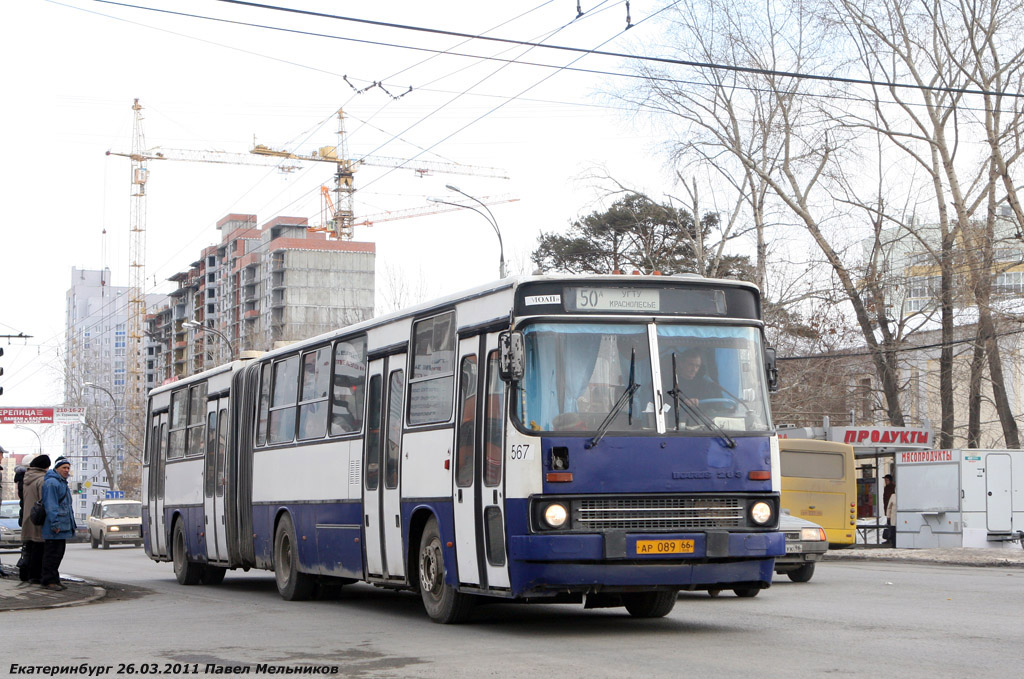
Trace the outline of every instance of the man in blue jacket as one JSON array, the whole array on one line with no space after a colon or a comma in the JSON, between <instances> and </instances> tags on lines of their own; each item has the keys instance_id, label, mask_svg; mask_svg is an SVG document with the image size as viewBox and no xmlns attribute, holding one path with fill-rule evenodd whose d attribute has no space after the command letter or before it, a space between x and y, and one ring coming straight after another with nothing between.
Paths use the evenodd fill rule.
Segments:
<instances>
[{"instance_id":1,"label":"man in blue jacket","mask_svg":"<svg viewBox=\"0 0 1024 679\"><path fill-rule=\"evenodd\" d=\"M73 517L71 493L67 481L70 471L70 461L62 456L56 460L51 470L47 472L43 482L42 499L47 514L42 529L44 544L42 563L41 588L55 590L63 590L67 587L60 582L59 567L65 553L66 541L74 537L76 525Z\"/></svg>"}]
</instances>

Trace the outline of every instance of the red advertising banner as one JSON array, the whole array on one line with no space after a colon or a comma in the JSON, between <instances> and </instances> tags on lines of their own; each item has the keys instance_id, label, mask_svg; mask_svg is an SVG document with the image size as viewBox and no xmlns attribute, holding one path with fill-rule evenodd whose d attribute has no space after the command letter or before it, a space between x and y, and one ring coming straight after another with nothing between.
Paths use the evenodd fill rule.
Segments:
<instances>
[{"instance_id":1,"label":"red advertising banner","mask_svg":"<svg viewBox=\"0 0 1024 679\"><path fill-rule=\"evenodd\" d=\"M0 424L68 424L84 422L85 408L79 407L12 407L10 408L0 408Z\"/></svg>"}]
</instances>

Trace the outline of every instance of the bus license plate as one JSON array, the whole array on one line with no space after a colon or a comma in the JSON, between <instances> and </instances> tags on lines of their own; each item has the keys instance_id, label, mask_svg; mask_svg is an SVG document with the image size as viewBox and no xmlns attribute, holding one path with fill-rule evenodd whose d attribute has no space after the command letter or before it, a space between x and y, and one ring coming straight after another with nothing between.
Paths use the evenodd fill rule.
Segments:
<instances>
[{"instance_id":1,"label":"bus license plate","mask_svg":"<svg viewBox=\"0 0 1024 679\"><path fill-rule=\"evenodd\" d=\"M694 552L694 540L638 540L636 543L636 555L645 555L681 554Z\"/></svg>"}]
</instances>

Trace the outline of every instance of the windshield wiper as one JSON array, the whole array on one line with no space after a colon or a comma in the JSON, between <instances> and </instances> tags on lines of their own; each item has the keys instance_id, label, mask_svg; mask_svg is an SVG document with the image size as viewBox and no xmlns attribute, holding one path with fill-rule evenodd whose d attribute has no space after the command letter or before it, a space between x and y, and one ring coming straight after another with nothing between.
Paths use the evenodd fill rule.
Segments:
<instances>
[{"instance_id":1,"label":"windshield wiper","mask_svg":"<svg viewBox=\"0 0 1024 679\"><path fill-rule=\"evenodd\" d=\"M673 389L668 392L672 397L675 408L676 430L679 431L679 404L684 407L707 428L718 433L724 440L728 448L736 448L736 442L719 425L694 403L689 403L687 395L679 388L676 367L676 359L674 351L672 355L673 377Z\"/></svg>"},{"instance_id":2,"label":"windshield wiper","mask_svg":"<svg viewBox=\"0 0 1024 679\"><path fill-rule=\"evenodd\" d=\"M632 424L633 412L633 397L640 385L635 380L635 349L632 349L628 385L599 426L596 435L584 446L588 449L594 447L602 440L615 416L620 412L624 405L628 402L629 404L628 416L630 425Z\"/></svg>"}]
</instances>

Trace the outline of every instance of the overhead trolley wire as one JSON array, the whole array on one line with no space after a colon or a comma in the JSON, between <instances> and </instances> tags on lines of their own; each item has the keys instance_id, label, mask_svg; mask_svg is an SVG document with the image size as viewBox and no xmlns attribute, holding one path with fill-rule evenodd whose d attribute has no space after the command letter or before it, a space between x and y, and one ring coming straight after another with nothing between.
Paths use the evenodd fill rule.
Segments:
<instances>
[{"instance_id":1,"label":"overhead trolley wire","mask_svg":"<svg viewBox=\"0 0 1024 679\"><path fill-rule=\"evenodd\" d=\"M561 45L556 45L482 35L471 34L454 31L365 19L258 3L247 0L215 0L223 3L294 14L396 29L466 38L578 53L585 55L607 56L615 58L719 70L848 84L855 84L936 92L1024 98L1024 93L1018 93L924 85L837 76L821 75L787 71L660 57L642 56L619 52L612 52ZM666 10L667 6L650 16L654 16ZM627 29L640 23L627 25ZM112 0L95 0L101 2L108 2Z\"/></svg>"}]
</instances>

